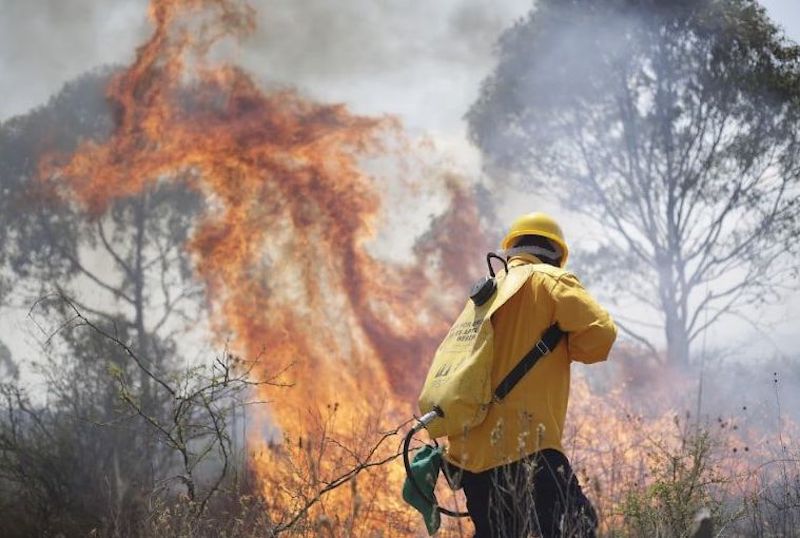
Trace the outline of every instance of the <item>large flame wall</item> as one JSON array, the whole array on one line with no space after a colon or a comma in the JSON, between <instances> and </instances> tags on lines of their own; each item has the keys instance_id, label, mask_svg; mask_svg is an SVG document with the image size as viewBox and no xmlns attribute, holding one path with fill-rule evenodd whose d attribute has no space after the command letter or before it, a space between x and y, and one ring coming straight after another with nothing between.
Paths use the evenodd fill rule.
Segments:
<instances>
[{"instance_id":1,"label":"large flame wall","mask_svg":"<svg viewBox=\"0 0 800 538\"><path fill-rule=\"evenodd\" d=\"M214 325L221 335L232 331L236 350L248 359L259 357L258 374L268 377L285 370L282 380L293 385L263 395L270 403L270 417L288 440L336 433L321 430L320 416L335 406L342 429L352 430L354 421L372 424L375 413L395 421L409 413L429 358L462 299L451 292L466 285L464 279L476 276L468 257L484 249L475 203L454 178L429 177L448 195L449 207L418 242L407 263L388 263L370 255L366 244L374 237L382 210L400 211L413 200L384 200L382 183L361 170L363 161L396 169L395 180L401 182L404 145L399 125L392 119L353 116L344 106L316 104L287 89L266 94L240 68L212 63L207 56L214 43L248 34L253 29L251 8L233 1L153 0L148 11L155 29L150 39L138 49L135 62L114 78L107 92L115 112L116 126L108 141L84 144L71 156L52 156L42 163L40 174L99 218L114 199L133 195L160 181L183 181L206 198L207 208L187 246L195 261L196 273L206 285ZM262 453L255 466L267 481L275 472L275 459Z\"/></svg>"}]
</instances>

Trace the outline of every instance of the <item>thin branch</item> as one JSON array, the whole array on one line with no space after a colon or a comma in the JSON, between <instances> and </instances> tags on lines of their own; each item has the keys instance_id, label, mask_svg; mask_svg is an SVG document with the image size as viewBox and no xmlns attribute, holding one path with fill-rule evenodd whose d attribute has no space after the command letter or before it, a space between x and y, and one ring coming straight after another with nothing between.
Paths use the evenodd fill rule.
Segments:
<instances>
[{"instance_id":1,"label":"thin branch","mask_svg":"<svg viewBox=\"0 0 800 538\"><path fill-rule=\"evenodd\" d=\"M363 471L373 467L381 466L393 461L402 455L402 451L396 451L387 457L374 461L370 461L373 456L385 441L398 434L401 429L411 422L411 420L405 422L393 430L385 432L369 452L367 457L364 462L358 464L355 468L351 469L332 480L323 488L318 491L315 496L305 502L305 504L293 515L289 521L279 525L272 531L275 536L290 529L307 514L311 507L320 502L325 495L352 480Z\"/></svg>"},{"instance_id":2,"label":"thin branch","mask_svg":"<svg viewBox=\"0 0 800 538\"><path fill-rule=\"evenodd\" d=\"M113 248L107 238L105 232L101 219L98 219L97 224L98 234L104 246L107 251L128 276L132 281L134 278L133 270L130 267Z\"/></svg>"},{"instance_id":3,"label":"thin branch","mask_svg":"<svg viewBox=\"0 0 800 538\"><path fill-rule=\"evenodd\" d=\"M76 317L82 321L86 325L102 336L116 344L123 349L126 353L147 376L161 386L172 396L176 397L176 391L162 379L149 370L140 358L132 351L130 347L115 336L108 333L86 318L76 305L65 295L60 295L60 297L74 312Z\"/></svg>"},{"instance_id":4,"label":"thin branch","mask_svg":"<svg viewBox=\"0 0 800 538\"><path fill-rule=\"evenodd\" d=\"M615 319L615 323L619 329L620 329L626 334L643 345L651 352L654 357L658 357L658 353L654 345L647 339L629 328L626 324L622 323L617 319Z\"/></svg>"}]
</instances>

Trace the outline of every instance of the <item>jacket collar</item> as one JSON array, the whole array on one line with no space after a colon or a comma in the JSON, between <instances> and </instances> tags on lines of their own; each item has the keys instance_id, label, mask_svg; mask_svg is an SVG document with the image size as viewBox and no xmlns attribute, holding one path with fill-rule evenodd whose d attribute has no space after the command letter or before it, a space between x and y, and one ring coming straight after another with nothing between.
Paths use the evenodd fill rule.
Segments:
<instances>
[{"instance_id":1,"label":"jacket collar","mask_svg":"<svg viewBox=\"0 0 800 538\"><path fill-rule=\"evenodd\" d=\"M509 267L513 267L526 264L526 263L537 264L541 264L543 263L540 259L535 256L531 254L525 253L516 254L508 260Z\"/></svg>"}]
</instances>

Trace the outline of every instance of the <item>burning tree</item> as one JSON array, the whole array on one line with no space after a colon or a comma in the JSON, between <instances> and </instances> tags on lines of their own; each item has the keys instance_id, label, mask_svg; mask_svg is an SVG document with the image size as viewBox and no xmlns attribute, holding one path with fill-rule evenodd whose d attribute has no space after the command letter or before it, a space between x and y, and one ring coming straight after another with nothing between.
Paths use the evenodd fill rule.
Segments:
<instances>
[{"instance_id":1,"label":"burning tree","mask_svg":"<svg viewBox=\"0 0 800 538\"><path fill-rule=\"evenodd\" d=\"M589 273L607 282L615 297L652 313L644 317L618 315L621 328L656 354L651 320L657 319L666 339L668 363L683 364L689 360L691 344L721 317L778 297L785 286L800 209L800 48L786 40L755 0L687 0L683 2L542 0L529 15L504 33L498 45L499 62L468 115L472 138L486 156L488 168L497 180L509 178L525 188L548 191L567 207L595 221L602 231L597 252L583 259Z\"/></svg>"},{"instance_id":2,"label":"burning tree","mask_svg":"<svg viewBox=\"0 0 800 538\"><path fill-rule=\"evenodd\" d=\"M289 89L266 93L241 69L208 55L218 42L242 38L252 31L252 10L245 2L210 0L154 0L148 8L154 31L130 66L111 75L104 94L111 113L102 131L42 151L25 161L25 172L9 180L32 193L31 203L38 206L49 200L76 225L70 240L53 240L63 229L43 222L46 242L62 264L60 273L44 278L46 285L60 284L75 312L124 344L160 379L170 376L180 344L171 331L185 322L175 305L200 288L208 310L213 338L230 340L234 355L260 359L252 371L260 379L285 370L280 395L260 384L258 399L270 400L269 419L261 415L251 463L278 531L310 522L330 506L358 505L362 518L351 523L369 529L384 527L394 490L380 484L399 481L400 471L360 479L358 487L382 493L363 503L356 487L331 494L322 505L317 496L359 473L342 473L346 463L360 471L393 456L386 433L407 417L418 377L458 305L449 292L474 277L467 273L426 273L427 261L442 260L441 266L471 267L464 257L482 243L474 201L455 180L442 181L441 190L452 204L417 244L409 264L394 264L373 256L364 244L372 238L381 212L381 184L361 166L368 160L393 160L387 148L401 136L395 119L355 116L342 105L318 104ZM158 428L171 422L159 417L171 402L145 368L132 369L138 397L124 400L169 444L175 439ZM100 354L121 368L132 366L120 349L113 353L80 335L70 349L85 360ZM96 252L104 257L102 267L88 262Z\"/></svg>"}]
</instances>

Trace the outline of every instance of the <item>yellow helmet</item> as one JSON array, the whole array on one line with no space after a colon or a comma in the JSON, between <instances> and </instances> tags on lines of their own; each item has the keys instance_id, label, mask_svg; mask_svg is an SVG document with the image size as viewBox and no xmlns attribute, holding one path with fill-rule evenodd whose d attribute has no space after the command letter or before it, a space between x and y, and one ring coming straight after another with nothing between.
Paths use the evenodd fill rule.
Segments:
<instances>
[{"instance_id":1,"label":"yellow helmet","mask_svg":"<svg viewBox=\"0 0 800 538\"><path fill-rule=\"evenodd\" d=\"M502 249L506 250L512 247L515 239L522 236L529 235L535 235L544 237L551 240L560 246L563 252L561 260L561 267L564 267L568 258L569 250L560 227L554 219L545 213L537 212L521 215L513 222L501 245Z\"/></svg>"}]
</instances>

